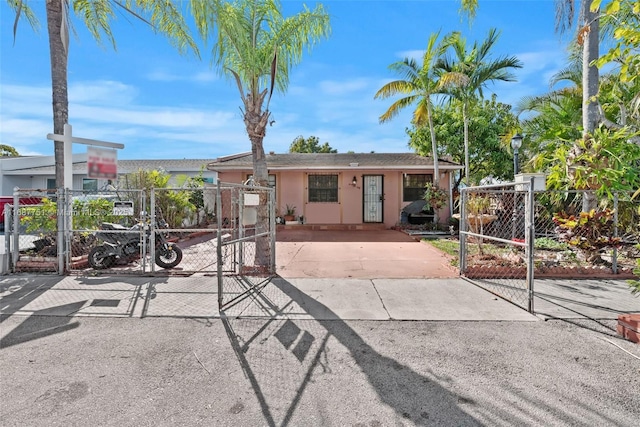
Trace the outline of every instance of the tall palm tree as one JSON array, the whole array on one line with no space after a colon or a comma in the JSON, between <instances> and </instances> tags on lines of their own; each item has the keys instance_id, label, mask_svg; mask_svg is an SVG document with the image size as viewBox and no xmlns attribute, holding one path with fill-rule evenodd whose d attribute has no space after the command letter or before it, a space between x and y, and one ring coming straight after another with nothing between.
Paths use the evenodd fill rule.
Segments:
<instances>
[{"instance_id":1,"label":"tall palm tree","mask_svg":"<svg viewBox=\"0 0 640 427\"><path fill-rule=\"evenodd\" d=\"M67 76L69 47L69 34L72 23L72 11L86 26L98 42L102 42L102 38L106 37L115 48L115 39L111 31L110 22L115 15L116 10L123 11L149 24L154 30L166 35L173 44L183 53L189 47L197 53L198 49L190 35L186 24L178 8L171 2L164 0L46 0L45 6L49 45L52 82L53 134L62 134L69 117L68 100L68 80ZM42 4L35 0L7 0L10 7L15 11L14 38L16 37L17 26L20 20L26 20L36 30L40 27L36 14L30 4ZM64 149L62 141L55 141L54 146L56 181L56 188L62 188L71 183L64 183Z\"/></svg>"},{"instance_id":2,"label":"tall palm tree","mask_svg":"<svg viewBox=\"0 0 640 427\"><path fill-rule=\"evenodd\" d=\"M437 61L445 51L448 44L449 34L441 43L437 42L440 32L431 35L428 41L427 46L422 58L422 64L418 64L415 59L406 57L401 61L392 64L388 67L401 76L400 80L389 82L376 92L374 98L384 99L400 94L405 95L391 104L387 111L381 115L379 119L380 123L388 122L398 115L401 110L412 105L417 104L413 114L413 123L419 127L428 124L431 138L431 148L434 165L434 175L433 182L435 187L439 187L439 164L435 129L433 122L433 108L432 97L441 92L439 81L440 70L436 66Z\"/></svg>"},{"instance_id":3,"label":"tall palm tree","mask_svg":"<svg viewBox=\"0 0 640 427\"><path fill-rule=\"evenodd\" d=\"M322 38L330 34L329 16L319 4L313 11L305 7L303 12L288 18L282 16L279 0L192 0L192 10L196 21L196 25L203 39L213 41L213 61L221 73L235 80L244 108L242 115L251 145L253 157L254 180L259 184L266 186L268 178L263 143L267 126L271 121L269 102L274 89L285 92L289 83L289 73L292 67L300 63L304 49L309 49Z\"/></svg>"},{"instance_id":4,"label":"tall palm tree","mask_svg":"<svg viewBox=\"0 0 640 427\"><path fill-rule=\"evenodd\" d=\"M469 185L469 142L468 138L469 132L469 110L471 103L479 97L483 98L483 89L491 82L499 81L512 82L516 80L510 69L517 68L522 68L522 62L514 56L505 56L494 59L490 58L491 51L499 37L499 32L495 29L490 29L486 39L479 45L476 41L468 51L466 39L457 33L451 39L449 47L453 52L453 56L445 55L436 65L443 70L440 80L442 86L448 89L450 94L461 101L464 131L465 165L465 183Z\"/></svg>"},{"instance_id":5,"label":"tall palm tree","mask_svg":"<svg viewBox=\"0 0 640 427\"><path fill-rule=\"evenodd\" d=\"M203 39L213 41L212 55L219 72L235 80L243 105L242 116L251 145L254 181L265 188L268 184L268 172L263 144L267 125L272 122L269 104L274 88L284 93L289 85L289 71L301 61L303 51L312 47L321 39L328 36L330 32L329 16L320 4L313 10L306 8L300 13L286 18L282 16L279 0L192 0L192 9L197 27ZM257 211L256 235L261 236L256 241L255 265L259 267L269 266L270 248L267 235L269 215L266 200L261 200Z\"/></svg>"},{"instance_id":6,"label":"tall palm tree","mask_svg":"<svg viewBox=\"0 0 640 427\"><path fill-rule=\"evenodd\" d=\"M589 139L600 123L599 104L597 98L599 87L599 71L594 62L599 58L599 48L600 30L599 19L600 11L599 7L591 8L591 0L581 0L578 16L578 24L576 41L582 48L582 123L583 139ZM576 18L576 0L556 0L556 31L562 33L574 26ZM583 210L588 211L595 208L597 201L594 192L585 192L583 200ZM575 149L580 151L579 144L575 144Z\"/></svg>"}]
</instances>

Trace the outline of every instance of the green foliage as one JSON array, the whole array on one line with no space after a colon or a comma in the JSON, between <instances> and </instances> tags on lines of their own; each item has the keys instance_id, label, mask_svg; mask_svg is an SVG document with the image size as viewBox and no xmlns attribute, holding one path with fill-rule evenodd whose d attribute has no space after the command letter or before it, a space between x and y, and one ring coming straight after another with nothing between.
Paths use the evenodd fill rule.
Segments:
<instances>
[{"instance_id":1,"label":"green foliage","mask_svg":"<svg viewBox=\"0 0 640 427\"><path fill-rule=\"evenodd\" d=\"M89 200L74 200L72 203L72 228L75 230L97 230L102 222L119 222L123 217L113 215L113 202L105 199L91 199ZM40 205L21 207L21 212L20 223L26 226L26 231L30 233L36 233L46 234L57 230L57 203L48 198L43 198Z\"/></svg>"},{"instance_id":2,"label":"green foliage","mask_svg":"<svg viewBox=\"0 0 640 427\"><path fill-rule=\"evenodd\" d=\"M467 215L480 215L489 213L491 204L491 198L488 196L481 196L476 194L472 194L467 198L466 205L466 211Z\"/></svg>"},{"instance_id":3,"label":"green foliage","mask_svg":"<svg viewBox=\"0 0 640 427\"><path fill-rule=\"evenodd\" d=\"M596 64L600 67L612 62L620 66L620 79L624 82L630 82L637 79L640 72L640 0L611 0L605 8L602 19L605 22L613 22L615 27L613 33L613 37L616 42L614 46L597 60ZM591 10L596 11L599 7L602 0L594 0L591 5Z\"/></svg>"},{"instance_id":4,"label":"green foliage","mask_svg":"<svg viewBox=\"0 0 640 427\"><path fill-rule=\"evenodd\" d=\"M20 155L17 150L13 147L8 145L2 144L0 144L0 156L3 157L16 157Z\"/></svg>"},{"instance_id":5,"label":"green foliage","mask_svg":"<svg viewBox=\"0 0 640 427\"><path fill-rule=\"evenodd\" d=\"M151 189L155 189L155 202L156 210L155 214L162 218L168 223L171 228L181 228L186 218L193 218L197 211L198 207L193 201L198 201L193 191L183 188L173 189L167 187L172 176L161 170L141 170L128 174L122 179L125 189L144 190L146 195L145 206L151 206ZM188 180L183 186L189 187Z\"/></svg>"},{"instance_id":6,"label":"green foliage","mask_svg":"<svg viewBox=\"0 0 640 427\"><path fill-rule=\"evenodd\" d=\"M640 280L629 280L629 284L631 288L631 292L637 296L640 296ZM635 275L640 277L640 259L639 259L635 262L637 262L637 266L633 271Z\"/></svg>"},{"instance_id":7,"label":"green foliage","mask_svg":"<svg viewBox=\"0 0 640 427\"><path fill-rule=\"evenodd\" d=\"M517 118L511 111L511 106L499 102L494 95L490 100L470 104L469 115L469 139L474 142L469 146L471 162L470 167L471 181L478 182L483 178L491 175L498 179L509 180L513 179L513 156L509 150L508 145L503 142L502 136L509 133L517 124ZM433 113L439 157L449 156L457 163L464 164L464 146L463 142L464 126L464 118L458 101L454 101L450 106L435 106ZM427 129L414 126L406 131L410 138L409 146L421 155L427 156L432 154L431 138Z\"/></svg>"},{"instance_id":8,"label":"green foliage","mask_svg":"<svg viewBox=\"0 0 640 427\"><path fill-rule=\"evenodd\" d=\"M554 239L546 237L542 237L540 238L536 238L534 242L534 248L542 250L563 251L568 249L568 244L564 242L560 242Z\"/></svg>"},{"instance_id":9,"label":"green foliage","mask_svg":"<svg viewBox=\"0 0 640 427\"><path fill-rule=\"evenodd\" d=\"M428 182L425 186L425 193L423 197L426 202L430 205L432 209L436 210L440 209L445 206L448 200L448 195L447 191L441 188L435 186L435 184Z\"/></svg>"},{"instance_id":10,"label":"green foliage","mask_svg":"<svg viewBox=\"0 0 640 427\"><path fill-rule=\"evenodd\" d=\"M310 137L306 139L302 136L298 136L291 144L289 150L290 153L337 153L337 150L332 148L331 147L327 141L321 146L318 138L314 136L310 136Z\"/></svg>"},{"instance_id":11,"label":"green foliage","mask_svg":"<svg viewBox=\"0 0 640 427\"><path fill-rule=\"evenodd\" d=\"M292 205L287 204L286 206L285 213L286 216L295 216L296 212L296 207Z\"/></svg>"},{"instance_id":12,"label":"green foliage","mask_svg":"<svg viewBox=\"0 0 640 427\"><path fill-rule=\"evenodd\" d=\"M619 245L620 239L614 236L614 211L610 209L605 209L598 212L594 210L587 212L582 212L577 215L570 215L565 212L559 212L554 215L553 220L556 225L559 239L576 248L589 252L594 252L607 247L615 247Z\"/></svg>"},{"instance_id":13,"label":"green foliage","mask_svg":"<svg viewBox=\"0 0 640 427\"><path fill-rule=\"evenodd\" d=\"M579 139L572 143L559 144L546 158L541 159L541 165L548 169L547 183L550 189L586 189L597 190L600 195L607 195L610 199L615 191L632 191L640 186L640 145L631 142L631 138L639 134L626 128L614 131L601 126L589 138Z\"/></svg>"},{"instance_id":14,"label":"green foliage","mask_svg":"<svg viewBox=\"0 0 640 427\"><path fill-rule=\"evenodd\" d=\"M43 198L40 206L26 206L21 208L20 224L26 226L26 231L29 233L37 232L42 233L52 232L57 230L57 204L48 198Z\"/></svg>"}]
</instances>

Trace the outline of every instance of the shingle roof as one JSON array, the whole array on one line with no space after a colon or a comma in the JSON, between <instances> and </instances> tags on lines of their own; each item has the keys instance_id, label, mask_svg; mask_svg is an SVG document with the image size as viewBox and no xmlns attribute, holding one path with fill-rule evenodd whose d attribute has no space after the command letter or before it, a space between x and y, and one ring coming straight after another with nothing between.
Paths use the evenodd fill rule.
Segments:
<instances>
[{"instance_id":1,"label":"shingle roof","mask_svg":"<svg viewBox=\"0 0 640 427\"><path fill-rule=\"evenodd\" d=\"M118 173L123 174L135 172L139 170L149 170L162 169L169 172L174 172L181 171L185 172L189 171L198 172L201 168L205 168L214 159L162 159L160 160L118 160ZM40 175L45 174L55 174L55 165L44 166L24 169L19 169L12 171L6 171L8 175L28 170L31 173ZM73 169L74 173L82 173L87 171L87 161L74 162Z\"/></svg>"},{"instance_id":2,"label":"shingle roof","mask_svg":"<svg viewBox=\"0 0 640 427\"><path fill-rule=\"evenodd\" d=\"M266 155L267 167L272 170L281 169L332 169L355 168L395 169L408 168L433 168L433 159L412 153L295 153L277 154L271 153ZM220 158L208 164L207 169L215 171L246 169L252 169L252 153L243 153L237 155ZM446 169L462 169L461 165L445 160L439 160L439 167Z\"/></svg>"}]
</instances>

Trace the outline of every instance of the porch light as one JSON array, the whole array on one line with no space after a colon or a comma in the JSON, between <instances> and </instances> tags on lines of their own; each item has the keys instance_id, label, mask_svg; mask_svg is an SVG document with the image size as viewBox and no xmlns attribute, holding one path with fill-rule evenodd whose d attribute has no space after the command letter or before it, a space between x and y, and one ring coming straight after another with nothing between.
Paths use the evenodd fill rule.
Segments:
<instances>
[{"instance_id":1,"label":"porch light","mask_svg":"<svg viewBox=\"0 0 640 427\"><path fill-rule=\"evenodd\" d=\"M355 175L352 180L351 184L354 188L357 184L357 178Z\"/></svg>"}]
</instances>

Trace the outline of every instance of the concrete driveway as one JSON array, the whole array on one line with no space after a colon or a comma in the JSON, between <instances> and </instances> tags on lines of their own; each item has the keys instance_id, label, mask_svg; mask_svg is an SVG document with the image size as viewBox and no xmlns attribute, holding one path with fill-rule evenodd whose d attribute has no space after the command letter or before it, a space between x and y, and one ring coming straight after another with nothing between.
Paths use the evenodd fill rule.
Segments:
<instances>
[{"instance_id":1,"label":"concrete driveway","mask_svg":"<svg viewBox=\"0 0 640 427\"><path fill-rule=\"evenodd\" d=\"M378 230L372 231L364 230L350 231L294 229L279 229L277 233L276 266L278 274L284 278L401 278L409 279L424 278L458 278L458 270L451 266L449 257L430 245L418 241L402 232L394 230Z\"/></svg>"}]
</instances>

